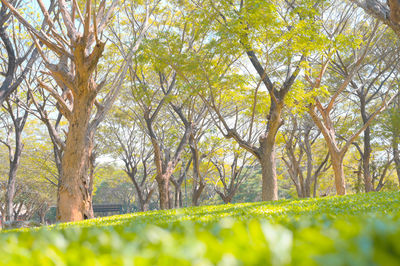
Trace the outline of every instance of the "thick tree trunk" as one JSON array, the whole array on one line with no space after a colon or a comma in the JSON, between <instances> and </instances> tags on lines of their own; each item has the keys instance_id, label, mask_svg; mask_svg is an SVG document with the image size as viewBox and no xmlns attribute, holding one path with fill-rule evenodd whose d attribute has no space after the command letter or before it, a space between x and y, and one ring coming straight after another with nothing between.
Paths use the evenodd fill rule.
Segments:
<instances>
[{"instance_id":1,"label":"thick tree trunk","mask_svg":"<svg viewBox=\"0 0 400 266\"><path fill-rule=\"evenodd\" d=\"M235 193L227 192L229 193L225 194L224 193L220 191L216 191L217 193L223 201L225 203L223 204L228 204L232 202L233 198L233 197Z\"/></svg>"},{"instance_id":2,"label":"thick tree trunk","mask_svg":"<svg viewBox=\"0 0 400 266\"><path fill-rule=\"evenodd\" d=\"M58 221L63 222L77 221L85 219L93 218L92 201L90 190L90 181L88 176L89 164L89 159L91 155L93 147L88 131L89 121L95 98L95 94L88 93L76 98L74 104L74 109L69 125L65 148L62 160L62 172L58 194L58 204L57 217Z\"/></svg>"},{"instance_id":3,"label":"thick tree trunk","mask_svg":"<svg viewBox=\"0 0 400 266\"><path fill-rule=\"evenodd\" d=\"M276 169L275 146L276 136L280 126L282 122L281 119L281 114L283 106L283 102L281 100L277 105L272 101L273 104L271 104L268 124L268 132L260 137L260 162L262 170L262 201L269 201L278 200L278 189Z\"/></svg>"},{"instance_id":4,"label":"thick tree trunk","mask_svg":"<svg viewBox=\"0 0 400 266\"><path fill-rule=\"evenodd\" d=\"M160 209L164 210L170 208L169 188L169 183L170 175L167 174L169 173L165 173L157 180L160 199L159 205L160 203Z\"/></svg>"},{"instance_id":5,"label":"thick tree trunk","mask_svg":"<svg viewBox=\"0 0 400 266\"><path fill-rule=\"evenodd\" d=\"M261 157L260 162L262 170L262 200L267 201L278 200L277 174L276 173L275 150L275 142L271 143L266 140L266 141L262 143L263 153Z\"/></svg>"},{"instance_id":6,"label":"thick tree trunk","mask_svg":"<svg viewBox=\"0 0 400 266\"><path fill-rule=\"evenodd\" d=\"M331 158L332 166L334 171L335 183L336 191L338 195L345 195L346 193L346 188L344 175L343 158L344 157L339 154L334 152L331 152Z\"/></svg>"},{"instance_id":7,"label":"thick tree trunk","mask_svg":"<svg viewBox=\"0 0 400 266\"><path fill-rule=\"evenodd\" d=\"M199 200L202 193L205 187L204 183L200 183L198 186L194 186L192 198L192 206L198 206L199 204Z\"/></svg>"}]
</instances>

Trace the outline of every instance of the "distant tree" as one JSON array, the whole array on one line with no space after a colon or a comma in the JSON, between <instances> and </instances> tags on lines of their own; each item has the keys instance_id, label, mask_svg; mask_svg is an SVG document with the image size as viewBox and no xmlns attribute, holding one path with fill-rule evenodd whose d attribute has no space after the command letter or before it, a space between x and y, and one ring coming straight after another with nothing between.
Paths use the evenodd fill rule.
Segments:
<instances>
[{"instance_id":1,"label":"distant tree","mask_svg":"<svg viewBox=\"0 0 400 266\"><path fill-rule=\"evenodd\" d=\"M310 117L304 116L299 118L291 116L288 125L282 134L284 139L284 152L282 155L282 159L287 167L287 170L291 180L295 186L299 198L311 197L313 195L315 198L316 193L318 178L326 169L328 165L329 154L326 154L326 151L322 150L316 151L321 148L318 142L319 141L320 131L316 130Z\"/></svg>"},{"instance_id":2,"label":"distant tree","mask_svg":"<svg viewBox=\"0 0 400 266\"><path fill-rule=\"evenodd\" d=\"M4 125L2 125L6 132L6 139L0 139L0 142L7 147L9 156L9 169L7 186L5 198L6 206L6 215L5 219L8 221L14 221L14 199L16 191L16 187L17 171L19 167L23 146L22 135L28 116L29 112L18 105L18 102L22 100L15 90L6 100L3 107L6 111L6 117L4 114L0 117ZM29 105L30 98L28 93L25 101Z\"/></svg>"},{"instance_id":3,"label":"distant tree","mask_svg":"<svg viewBox=\"0 0 400 266\"><path fill-rule=\"evenodd\" d=\"M342 145L339 143L332 118L332 114L345 90L354 79L355 75L364 67L365 60L372 47L375 46L380 37L376 35L379 27L379 22L373 22L373 29L366 29L359 24L354 25L349 22L349 17L342 17L340 24L352 27L347 31L358 31L363 37L363 44L353 48L349 55L346 51L351 44L346 42L343 51L337 51L330 48L325 52L324 60L319 62L320 68L315 71L308 71L313 77L308 74L305 75L306 80L308 81L312 91L321 88L323 77L328 73L332 74L335 73L326 71L330 65L334 69L340 61L346 65L342 77L335 83L329 85L331 95L325 99L323 94L316 94L314 98L315 100L310 106L308 111L314 122L321 132L327 144L334 173L336 191L338 195L346 195L346 184L343 166L343 161L346 154L352 144L368 127L377 116L386 109L386 108L394 98L387 94L382 100L364 123L358 128L352 130L350 136L345 139ZM337 25L333 25L335 29L339 26L341 33L337 38L341 38L342 34L346 31L346 27ZM335 59L332 61L332 54L335 54ZM326 104L322 103L326 100ZM342 59L344 56L346 60Z\"/></svg>"},{"instance_id":4,"label":"distant tree","mask_svg":"<svg viewBox=\"0 0 400 266\"><path fill-rule=\"evenodd\" d=\"M214 157L211 161L215 167L217 171L218 181L215 187L216 193L220 196L224 203L231 203L241 184L248 178L250 170L251 163L249 159L249 155L245 152L241 154L239 150L231 149L233 150L233 154L226 152L222 152L221 156L216 155L212 156ZM217 185L222 183L222 189Z\"/></svg>"}]
</instances>

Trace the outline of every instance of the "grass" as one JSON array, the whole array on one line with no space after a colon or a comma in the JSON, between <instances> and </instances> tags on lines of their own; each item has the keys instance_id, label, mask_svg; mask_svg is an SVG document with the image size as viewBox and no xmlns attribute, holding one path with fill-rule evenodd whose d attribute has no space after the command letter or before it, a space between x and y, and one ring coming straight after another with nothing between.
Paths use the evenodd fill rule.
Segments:
<instances>
[{"instance_id":1,"label":"grass","mask_svg":"<svg viewBox=\"0 0 400 266\"><path fill-rule=\"evenodd\" d=\"M275 202L232 204L178 209L174 210L127 214L33 229L14 230L0 233L0 265L189 265L400 265L400 193L373 193L316 199L294 200L283 200Z\"/></svg>"}]
</instances>

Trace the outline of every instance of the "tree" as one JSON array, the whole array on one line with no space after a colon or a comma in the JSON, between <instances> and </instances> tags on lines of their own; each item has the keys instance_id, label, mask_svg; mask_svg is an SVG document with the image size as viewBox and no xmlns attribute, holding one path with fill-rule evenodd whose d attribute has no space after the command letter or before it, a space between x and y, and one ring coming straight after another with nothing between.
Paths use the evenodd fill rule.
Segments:
<instances>
[{"instance_id":1,"label":"tree","mask_svg":"<svg viewBox=\"0 0 400 266\"><path fill-rule=\"evenodd\" d=\"M376 99L384 97L387 94L391 92L387 85L393 77L393 74L395 74L399 59L397 53L399 52L391 46L385 47L385 43L380 43L367 59L364 65L369 66L373 65L374 67L370 70L366 67L362 67L354 77L350 83L350 85L359 100L359 106L363 125L371 122L368 122L371 116L368 106L379 104L379 100ZM363 149L358 149L362 158L362 162L365 191L368 192L374 191L373 181L370 170L370 160L372 151L371 144L371 126L368 126L363 133ZM342 65L342 60L335 65L342 74L346 73L346 66Z\"/></svg>"},{"instance_id":2,"label":"tree","mask_svg":"<svg viewBox=\"0 0 400 266\"><path fill-rule=\"evenodd\" d=\"M23 36L27 34L15 29L20 25L12 19L12 13L8 10L6 5L3 2L0 12L0 37L6 53L4 56L8 58L7 62L1 62L5 65L2 69L7 69L7 72L1 74L5 77L0 87L0 105L2 105L5 99L17 89L24 80L26 76L30 71L33 65L39 56L38 50L32 45L28 46ZM50 14L54 11L55 5L54 0L51 0L47 11L46 12ZM20 0L11 0L10 3L15 7L19 7L24 2ZM47 21L43 21L40 28L43 32L46 29ZM9 29L11 25L12 29Z\"/></svg>"},{"instance_id":3,"label":"tree","mask_svg":"<svg viewBox=\"0 0 400 266\"><path fill-rule=\"evenodd\" d=\"M315 97L315 102L311 104L308 112L324 137L328 147L335 178L336 191L338 195L346 195L346 187L343 166L343 160L349 148L362 132L364 132L378 114L385 110L388 105L394 98L392 97L389 99L384 98L381 103L368 118L368 120L345 140L344 144L340 148L337 138L334 124L332 120L331 114L337 103L339 97L351 82L360 69L364 66L363 63L372 46L376 44L375 34L380 24L376 23L371 32L364 33L365 44L359 48L354 50L354 54L350 55L353 60L346 60L348 66L345 67L344 77L344 81L340 80L339 85L333 85L337 87L332 91L332 95L328 100L325 106L321 103L318 97ZM320 70L314 73L315 76L313 81L308 75L305 76L313 90L320 88L322 79L331 61L328 52L328 57L323 63L322 61ZM337 52L337 61L341 61L341 55Z\"/></svg>"},{"instance_id":4,"label":"tree","mask_svg":"<svg viewBox=\"0 0 400 266\"><path fill-rule=\"evenodd\" d=\"M218 180L217 184L222 182L222 191L216 185L215 189L217 193L221 198L225 204L232 202L233 198L238 190L240 186L247 178L251 169L249 164L249 160L247 152L242 153L241 155L240 150L233 149L233 159L228 157L232 157L232 155L226 152L224 152L222 156L218 159L218 152L211 161L217 170ZM226 165L226 162L231 160L231 165Z\"/></svg>"},{"instance_id":5,"label":"tree","mask_svg":"<svg viewBox=\"0 0 400 266\"><path fill-rule=\"evenodd\" d=\"M102 102L96 101L96 97L105 85L105 81L97 83L96 78L98 73L96 69L105 47L105 42L102 42L99 38L107 25L118 2L115 0L111 3L110 8L106 9L106 0L101 1L98 7L93 7L92 1L87 0L85 4L85 15L81 13L80 8L75 0L69 5L63 0L58 0L58 6L66 32L59 30L47 11L42 0L37 1L45 18L50 27L51 36L39 31L20 15L18 11L6 0L1 1L9 8L20 22L25 26L31 35L48 71L47 74L53 78L61 91L57 91L38 79L38 83L56 99L62 114L67 119L69 124L62 160L62 172L58 194L57 217L59 221L75 221L93 217L90 189L90 181L88 175L89 162L94 146L93 139L95 131L114 101L123 82L128 65L123 65L109 86L111 88ZM50 56L46 55L46 51L40 47L39 42L44 43L49 50L53 52L58 61L57 63L52 62ZM137 48L131 46L126 56L130 58ZM146 16L144 24L146 24L148 16ZM96 106L97 112L92 114Z\"/></svg>"},{"instance_id":6,"label":"tree","mask_svg":"<svg viewBox=\"0 0 400 266\"><path fill-rule=\"evenodd\" d=\"M109 153L119 158L123 163L125 172L131 181L135 191L138 206L141 211L147 211L150 200L156 188L152 177L155 169L151 167L152 153L146 133L142 131L138 125L134 116L128 110L124 110L122 106L115 106L113 113L106 121L100 131L99 138L105 149L105 153ZM121 98L118 104L125 105L129 104L129 99Z\"/></svg>"},{"instance_id":7,"label":"tree","mask_svg":"<svg viewBox=\"0 0 400 266\"><path fill-rule=\"evenodd\" d=\"M316 150L320 148L319 137L321 133L319 130L315 130L312 120L308 117L293 117L293 114L290 120L291 128L286 128L283 133L283 135L285 146L285 151L281 158L287 167L290 178L295 186L297 194L299 198L311 197L312 193L315 198L316 193L317 183L319 175L326 171L326 168L329 157L329 153L325 156L321 155ZM318 154L323 159L317 163ZM322 154L326 154L326 151L322 150ZM312 183L314 183L313 189L312 187Z\"/></svg>"},{"instance_id":8,"label":"tree","mask_svg":"<svg viewBox=\"0 0 400 266\"><path fill-rule=\"evenodd\" d=\"M27 110L23 110L18 104L20 100L15 90L14 93L7 98L5 104L4 108L7 112L8 115L11 119L11 123L7 117L2 117L2 120L7 133L5 140L0 140L0 142L4 144L7 147L9 155L9 167L8 180L5 199L6 205L6 217L5 217L7 221L14 221L14 200L16 189L17 170L18 170L20 164L20 160L24 144L22 140L22 133L26 123L29 114ZM30 101L29 94L26 99L27 103Z\"/></svg>"},{"instance_id":9,"label":"tree","mask_svg":"<svg viewBox=\"0 0 400 266\"><path fill-rule=\"evenodd\" d=\"M211 6L216 18L212 22L216 36L208 46L209 52L203 52L207 56L214 55L209 59L196 60L203 63L198 70L209 92L202 98L215 115L216 122L220 123L219 129L226 138L234 139L238 144L256 157L262 167L262 200L278 200L278 191L276 167L276 138L283 121L283 114L287 97L297 86L297 78L301 70L303 62L310 51L318 49L322 41L318 34L319 24L315 22L315 17L318 13L320 1L298 1L291 3L284 1L275 2L265 1L216 1L205 7L208 13ZM227 117L221 112L220 93L224 94L226 86L243 86L244 82L240 84L235 83L241 73L249 73L253 80L257 79L257 85L252 88L252 103L247 103L248 116L251 120L246 126L229 123ZM260 123L264 125L263 133L253 132L255 121L256 111L260 105L264 105L265 113ZM263 90L268 90L268 98L261 102L260 95ZM245 55L254 70L250 70L245 66L249 63L243 59ZM242 69L238 68L237 61L243 65ZM259 145L254 144L258 139ZM237 110L242 110L243 106Z\"/></svg>"}]
</instances>

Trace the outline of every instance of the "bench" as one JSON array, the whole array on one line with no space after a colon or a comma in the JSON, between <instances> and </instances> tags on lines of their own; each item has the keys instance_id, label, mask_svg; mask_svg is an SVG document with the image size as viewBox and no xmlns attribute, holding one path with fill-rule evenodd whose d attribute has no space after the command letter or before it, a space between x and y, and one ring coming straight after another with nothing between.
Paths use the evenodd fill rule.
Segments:
<instances>
[{"instance_id":1,"label":"bench","mask_svg":"<svg viewBox=\"0 0 400 266\"><path fill-rule=\"evenodd\" d=\"M122 205L120 204L96 204L98 205L93 205L93 212L98 213L102 213L115 212L122 213Z\"/></svg>"}]
</instances>

